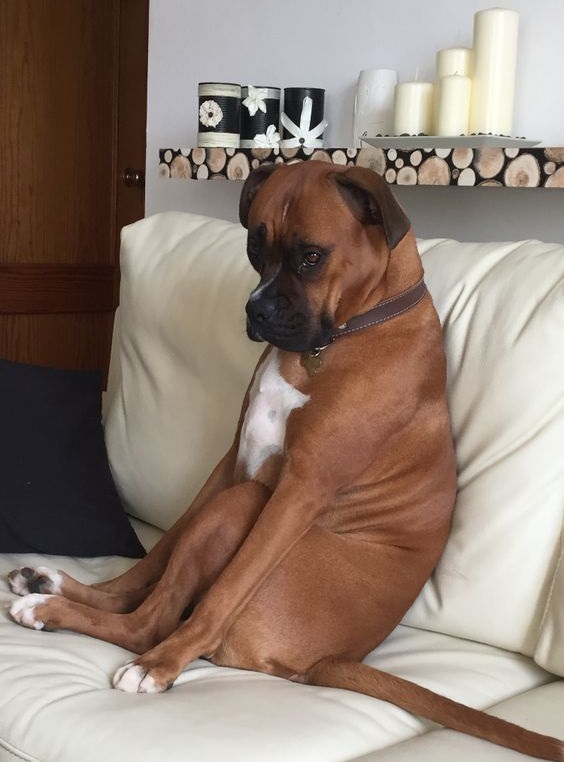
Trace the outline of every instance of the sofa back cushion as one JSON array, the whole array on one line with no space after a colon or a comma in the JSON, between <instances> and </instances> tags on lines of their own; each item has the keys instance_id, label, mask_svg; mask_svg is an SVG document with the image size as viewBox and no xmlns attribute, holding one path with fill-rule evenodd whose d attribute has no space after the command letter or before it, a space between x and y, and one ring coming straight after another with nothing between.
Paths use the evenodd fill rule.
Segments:
<instances>
[{"instance_id":1,"label":"sofa back cushion","mask_svg":"<svg viewBox=\"0 0 564 762\"><path fill-rule=\"evenodd\" d=\"M106 440L111 467L120 495L130 514L165 530L182 514L233 440L242 400L254 366L264 347L246 339L244 306L249 293L258 280L245 255L245 231L238 225L195 215L171 212L155 215L127 227L122 231L120 304L114 332L108 388L104 405Z\"/></svg>"},{"instance_id":2,"label":"sofa back cushion","mask_svg":"<svg viewBox=\"0 0 564 762\"><path fill-rule=\"evenodd\" d=\"M434 575L407 616L406 623L531 654L535 652L558 558L564 502L563 468L564 393L563 310L564 247L530 242L515 244L464 244L448 240L420 241L426 279L442 320L448 359L448 389L459 470L459 493L450 541ZM245 231L236 224L183 213L164 213L125 227L122 236L122 288L112 356L106 418L107 449L121 496L132 514L165 529L180 515L232 440L243 395L262 347L247 340L244 328L244 304L257 279L245 257ZM545 635L544 657L547 663L553 650Z\"/></svg>"},{"instance_id":3,"label":"sofa back cushion","mask_svg":"<svg viewBox=\"0 0 564 762\"><path fill-rule=\"evenodd\" d=\"M489 643L530 655L534 654L559 556L564 504L564 246L535 242L474 244L440 240L419 242L427 281L442 321L448 362L448 394L457 456L459 489L450 539L436 572L406 618L407 623Z\"/></svg>"}]
</instances>

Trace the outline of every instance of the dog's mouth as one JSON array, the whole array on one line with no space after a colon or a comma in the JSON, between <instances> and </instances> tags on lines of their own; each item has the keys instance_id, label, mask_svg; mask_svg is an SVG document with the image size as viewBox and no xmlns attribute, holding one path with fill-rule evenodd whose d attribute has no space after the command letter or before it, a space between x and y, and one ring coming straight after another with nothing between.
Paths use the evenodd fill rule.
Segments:
<instances>
[{"instance_id":1,"label":"dog's mouth","mask_svg":"<svg viewBox=\"0 0 564 762\"><path fill-rule=\"evenodd\" d=\"M262 342L267 340L263 337L259 331L257 326L254 324L247 318L246 325L246 332L249 339L256 342Z\"/></svg>"},{"instance_id":2,"label":"dog's mouth","mask_svg":"<svg viewBox=\"0 0 564 762\"><path fill-rule=\"evenodd\" d=\"M281 350L300 353L310 351L326 345L332 340L330 331L321 329L312 331L311 326L297 326L269 323L257 323L247 318L247 337L253 341L270 343Z\"/></svg>"},{"instance_id":3,"label":"dog's mouth","mask_svg":"<svg viewBox=\"0 0 564 762\"><path fill-rule=\"evenodd\" d=\"M276 289L268 293L253 292L246 305L247 333L250 340L267 342L282 350L302 353L325 346L330 342L335 323L329 316L315 314L306 299Z\"/></svg>"}]
</instances>

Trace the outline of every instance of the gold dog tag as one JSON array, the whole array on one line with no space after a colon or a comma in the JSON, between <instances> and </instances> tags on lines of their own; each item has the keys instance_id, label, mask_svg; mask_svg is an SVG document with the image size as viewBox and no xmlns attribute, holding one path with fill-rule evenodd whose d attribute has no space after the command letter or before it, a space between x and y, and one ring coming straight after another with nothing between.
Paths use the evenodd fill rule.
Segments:
<instances>
[{"instance_id":1,"label":"gold dog tag","mask_svg":"<svg viewBox=\"0 0 564 762\"><path fill-rule=\"evenodd\" d=\"M310 377L313 377L317 372L321 366L322 362L321 355L321 349L317 349L311 351L302 353L300 359L300 363Z\"/></svg>"}]
</instances>

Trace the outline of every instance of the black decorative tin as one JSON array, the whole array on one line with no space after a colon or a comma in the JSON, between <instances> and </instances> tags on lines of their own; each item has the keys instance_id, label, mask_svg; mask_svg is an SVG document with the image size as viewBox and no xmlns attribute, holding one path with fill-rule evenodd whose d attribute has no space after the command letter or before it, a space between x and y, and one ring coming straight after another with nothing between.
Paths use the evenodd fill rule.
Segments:
<instances>
[{"instance_id":1,"label":"black decorative tin","mask_svg":"<svg viewBox=\"0 0 564 762\"><path fill-rule=\"evenodd\" d=\"M242 87L241 93L241 121L240 146L245 148L258 147L272 147L278 144L280 137L279 133L280 111L280 98L281 92L280 88L270 87L258 87L250 85ZM254 136L258 136L256 141Z\"/></svg>"},{"instance_id":2,"label":"black decorative tin","mask_svg":"<svg viewBox=\"0 0 564 762\"><path fill-rule=\"evenodd\" d=\"M293 87L284 89L284 102L282 118L283 132L281 145L285 147L323 147L322 135L327 123L324 119L324 104L325 90L317 88Z\"/></svg>"},{"instance_id":3,"label":"black decorative tin","mask_svg":"<svg viewBox=\"0 0 564 762\"><path fill-rule=\"evenodd\" d=\"M198 118L198 146L205 147L239 147L240 131L241 85L231 83L199 83L198 88L199 103Z\"/></svg>"}]
</instances>

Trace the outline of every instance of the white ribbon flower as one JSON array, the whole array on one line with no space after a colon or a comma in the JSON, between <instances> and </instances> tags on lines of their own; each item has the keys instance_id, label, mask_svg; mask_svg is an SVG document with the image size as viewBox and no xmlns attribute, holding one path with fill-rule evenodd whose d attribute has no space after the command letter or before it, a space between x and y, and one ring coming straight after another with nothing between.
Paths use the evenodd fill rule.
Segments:
<instances>
[{"instance_id":1,"label":"white ribbon flower","mask_svg":"<svg viewBox=\"0 0 564 762\"><path fill-rule=\"evenodd\" d=\"M242 102L243 105L247 107L250 116L254 116L257 112L259 110L266 114L267 109L265 99L268 93L266 88L257 88L249 84L248 89L248 95Z\"/></svg>"},{"instance_id":2,"label":"white ribbon flower","mask_svg":"<svg viewBox=\"0 0 564 762\"><path fill-rule=\"evenodd\" d=\"M202 103L199 109L199 121L205 126L215 128L220 123L223 118L223 112L218 103L212 100L209 100Z\"/></svg>"},{"instance_id":3,"label":"white ribbon flower","mask_svg":"<svg viewBox=\"0 0 564 762\"><path fill-rule=\"evenodd\" d=\"M319 138L327 126L328 122L324 120L311 129L312 99L307 95L303 101L299 127L283 112L281 116L281 120L283 125L294 137L282 140L280 144L281 146L290 148L295 147L308 147L321 148L324 144Z\"/></svg>"},{"instance_id":4,"label":"white ribbon flower","mask_svg":"<svg viewBox=\"0 0 564 762\"><path fill-rule=\"evenodd\" d=\"M280 142L280 134L276 130L275 124L271 124L266 128L266 133L260 134L255 134L253 143L255 147L270 148L274 148L278 146Z\"/></svg>"}]
</instances>

